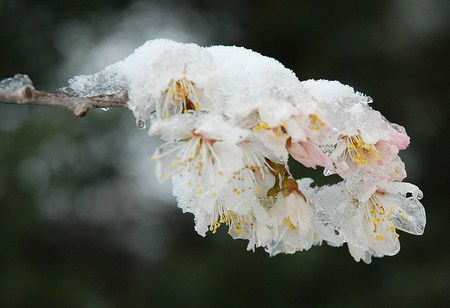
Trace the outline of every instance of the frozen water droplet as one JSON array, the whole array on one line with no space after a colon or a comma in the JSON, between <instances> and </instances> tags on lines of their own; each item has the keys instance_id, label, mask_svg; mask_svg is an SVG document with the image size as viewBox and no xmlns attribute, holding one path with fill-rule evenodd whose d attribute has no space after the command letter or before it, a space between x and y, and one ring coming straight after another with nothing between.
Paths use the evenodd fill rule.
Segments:
<instances>
[{"instance_id":1,"label":"frozen water droplet","mask_svg":"<svg viewBox=\"0 0 450 308\"><path fill-rule=\"evenodd\" d=\"M137 119L136 124L139 129L145 129L146 127L146 122L142 119Z\"/></svg>"},{"instance_id":2,"label":"frozen water droplet","mask_svg":"<svg viewBox=\"0 0 450 308\"><path fill-rule=\"evenodd\" d=\"M323 172L324 176L329 176L335 173L329 169L325 168Z\"/></svg>"},{"instance_id":3,"label":"frozen water droplet","mask_svg":"<svg viewBox=\"0 0 450 308\"><path fill-rule=\"evenodd\" d=\"M417 195L417 199L420 200L423 198L423 194L422 191L418 191Z\"/></svg>"},{"instance_id":4,"label":"frozen water droplet","mask_svg":"<svg viewBox=\"0 0 450 308\"><path fill-rule=\"evenodd\" d=\"M106 112L107 111L111 108L101 108L102 110Z\"/></svg>"},{"instance_id":5,"label":"frozen water droplet","mask_svg":"<svg viewBox=\"0 0 450 308\"><path fill-rule=\"evenodd\" d=\"M321 145L319 146L322 151L328 156L330 156L335 149L336 147L336 145Z\"/></svg>"}]
</instances>

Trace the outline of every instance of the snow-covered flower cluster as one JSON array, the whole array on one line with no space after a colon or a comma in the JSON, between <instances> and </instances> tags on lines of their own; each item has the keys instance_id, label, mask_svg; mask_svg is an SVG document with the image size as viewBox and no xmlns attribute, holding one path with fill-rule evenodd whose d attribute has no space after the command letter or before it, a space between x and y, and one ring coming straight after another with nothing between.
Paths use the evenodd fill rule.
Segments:
<instances>
[{"instance_id":1,"label":"snow-covered flower cluster","mask_svg":"<svg viewBox=\"0 0 450 308\"><path fill-rule=\"evenodd\" d=\"M194 44L182 44L167 40L154 40L146 43L127 58L92 76L80 76L70 81L70 89L79 95L91 95L126 88L129 94L129 106L140 123L150 120L150 135L159 137L166 142L158 148L152 159L157 163L157 176L161 181L172 180L174 193L181 209L194 215L196 231L203 236L208 232L215 233L220 228L227 228L232 238L248 239L248 250L263 247L271 255L306 250L325 241L332 246L348 245L350 252L356 261L362 260L369 263L372 256L396 255L400 248L397 229L413 234L423 234L426 219L424 209L420 201L422 193L416 186L401 181L406 177L405 167L398 153L408 147L409 139L403 127L389 122L378 112L369 107L372 99L337 81L315 80L300 81L293 72L275 60L244 48L223 46L201 47ZM309 168L324 167L324 175L338 174L343 180L332 186L313 187L311 179L294 179L287 166L289 156Z\"/></svg>"}]
</instances>

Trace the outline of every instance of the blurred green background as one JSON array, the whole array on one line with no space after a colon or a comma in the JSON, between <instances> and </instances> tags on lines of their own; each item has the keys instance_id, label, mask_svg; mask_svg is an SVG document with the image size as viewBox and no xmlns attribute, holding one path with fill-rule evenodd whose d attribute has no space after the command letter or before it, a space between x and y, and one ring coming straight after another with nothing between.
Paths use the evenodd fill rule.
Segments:
<instances>
[{"instance_id":1,"label":"blurred green background","mask_svg":"<svg viewBox=\"0 0 450 308\"><path fill-rule=\"evenodd\" d=\"M131 113L123 110L95 111L80 119L65 111L40 107L0 105L0 307L202 307L329 306L356 307L361 306L450 307L449 203L447 199L449 164L449 106L450 2L446 0L319 1L140 1L108 0L34 1L0 0L0 80L18 73L28 73L38 89L51 90L64 85L72 75L93 73L129 54L148 39L162 37L205 45L219 44L244 46L277 59L295 72L300 79L336 79L374 98L373 106L391 121L405 126L412 140L410 148L401 154L407 166L408 180L424 190L428 222L424 235L419 237L401 233L402 250L394 257L374 258L371 265L354 262L346 248L315 247L306 252L270 258L261 250L246 252L246 242L231 240L224 230L203 239L194 232L192 216L177 209L168 185L157 184L150 157L158 142L137 129ZM313 173L293 165L294 174L314 177L318 183L325 183L320 171Z\"/></svg>"}]
</instances>

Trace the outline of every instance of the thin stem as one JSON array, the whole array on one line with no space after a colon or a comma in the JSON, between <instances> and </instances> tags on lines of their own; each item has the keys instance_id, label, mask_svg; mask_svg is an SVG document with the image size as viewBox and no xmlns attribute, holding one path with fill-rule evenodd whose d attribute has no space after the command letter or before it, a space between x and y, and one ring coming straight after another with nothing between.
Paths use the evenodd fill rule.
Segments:
<instances>
[{"instance_id":1,"label":"thin stem","mask_svg":"<svg viewBox=\"0 0 450 308\"><path fill-rule=\"evenodd\" d=\"M128 109L128 93L125 89L116 94L101 95L88 97L79 97L56 93L37 91L30 82L30 85L25 85L14 89L0 88L0 103L24 105L35 105L55 107L67 110L73 113L78 117L82 117L86 115L89 110L100 108L115 108L119 107Z\"/></svg>"}]
</instances>

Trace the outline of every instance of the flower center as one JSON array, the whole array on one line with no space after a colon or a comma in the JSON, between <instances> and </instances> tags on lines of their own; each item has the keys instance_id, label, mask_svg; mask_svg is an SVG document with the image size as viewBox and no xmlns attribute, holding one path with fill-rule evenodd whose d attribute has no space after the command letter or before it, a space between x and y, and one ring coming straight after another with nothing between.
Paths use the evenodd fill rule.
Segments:
<instances>
[{"instance_id":1,"label":"flower center","mask_svg":"<svg viewBox=\"0 0 450 308\"><path fill-rule=\"evenodd\" d=\"M310 123L309 128L312 130L319 130L323 127L325 126L325 122L321 121L319 117L315 114L310 114L309 117Z\"/></svg>"},{"instance_id":2,"label":"flower center","mask_svg":"<svg viewBox=\"0 0 450 308\"><path fill-rule=\"evenodd\" d=\"M213 235L216 233L218 228L223 224L229 226L229 234L233 233L238 235L241 234L245 234L254 226L250 221L249 215L239 215L232 211L228 210L228 211L220 213L218 219L214 221L214 222L209 228Z\"/></svg>"},{"instance_id":3,"label":"flower center","mask_svg":"<svg viewBox=\"0 0 450 308\"><path fill-rule=\"evenodd\" d=\"M358 168L371 162L378 162L381 158L380 153L373 144L368 144L364 142L360 135L350 137L346 136L343 137L347 145L344 155L344 157L349 156L352 161L358 164Z\"/></svg>"},{"instance_id":4,"label":"flower center","mask_svg":"<svg viewBox=\"0 0 450 308\"><path fill-rule=\"evenodd\" d=\"M368 201L367 213L368 219L373 226L373 231L376 240L384 240L384 236L380 234L378 226L382 223L387 232L393 232L398 239L399 235L396 231L396 228L392 225L391 220L392 222L392 215L396 212L392 206L387 211L384 205L381 204L383 193L376 192ZM383 224L383 223L388 222L390 225Z\"/></svg>"},{"instance_id":5,"label":"flower center","mask_svg":"<svg viewBox=\"0 0 450 308\"><path fill-rule=\"evenodd\" d=\"M198 96L198 90L194 82L190 81L185 75L184 77L178 80L172 80L169 84L168 88L165 93L165 97L161 107L160 116L162 118L168 118L172 115L176 114L185 113L190 110L197 111L200 109L200 104Z\"/></svg>"}]
</instances>

